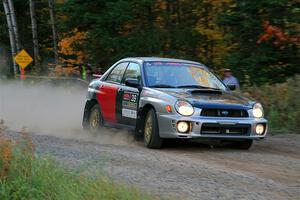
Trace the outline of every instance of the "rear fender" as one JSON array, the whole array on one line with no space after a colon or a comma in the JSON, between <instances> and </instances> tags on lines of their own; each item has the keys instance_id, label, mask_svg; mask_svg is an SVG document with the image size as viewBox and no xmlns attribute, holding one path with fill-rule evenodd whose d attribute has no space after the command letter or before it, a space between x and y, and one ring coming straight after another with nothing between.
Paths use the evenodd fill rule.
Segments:
<instances>
[{"instance_id":1,"label":"rear fender","mask_svg":"<svg viewBox=\"0 0 300 200\"><path fill-rule=\"evenodd\" d=\"M87 100L85 105L83 117L82 125L84 129L88 129L88 123L91 109L95 104L99 104L98 103L96 99L89 99L91 100Z\"/></svg>"}]
</instances>

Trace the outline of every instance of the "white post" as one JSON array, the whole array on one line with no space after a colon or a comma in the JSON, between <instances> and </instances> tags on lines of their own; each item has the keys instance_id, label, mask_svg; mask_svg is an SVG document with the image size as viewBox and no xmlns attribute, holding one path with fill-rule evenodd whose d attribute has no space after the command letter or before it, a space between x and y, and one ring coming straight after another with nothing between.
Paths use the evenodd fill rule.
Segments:
<instances>
[{"instance_id":1,"label":"white post","mask_svg":"<svg viewBox=\"0 0 300 200\"><path fill-rule=\"evenodd\" d=\"M53 0L48 0L49 6L50 17L52 28L52 33L53 45L53 49L55 61L55 64L58 64L58 56L57 39L56 27L55 20L54 8L54 4Z\"/></svg>"},{"instance_id":2,"label":"white post","mask_svg":"<svg viewBox=\"0 0 300 200\"><path fill-rule=\"evenodd\" d=\"M14 75L16 76L18 73L18 67L14 59L14 58L16 54L16 46L14 36L12 24L11 16L9 7L8 2L7 0L3 0L4 12L5 10L6 17L8 28L10 42L12 58L13 62Z\"/></svg>"},{"instance_id":3,"label":"white post","mask_svg":"<svg viewBox=\"0 0 300 200\"><path fill-rule=\"evenodd\" d=\"M8 0L9 10L10 10L11 18L12 26L15 38L15 41L17 53L21 50L21 48L19 36L17 23L16 18L15 12L14 5L12 1L13 0Z\"/></svg>"},{"instance_id":4,"label":"white post","mask_svg":"<svg viewBox=\"0 0 300 200\"><path fill-rule=\"evenodd\" d=\"M34 0L29 0L30 13L32 26L32 33L33 41L34 55L35 65L36 67L40 67L40 60L39 49L39 45L37 31L37 26L35 10Z\"/></svg>"}]
</instances>

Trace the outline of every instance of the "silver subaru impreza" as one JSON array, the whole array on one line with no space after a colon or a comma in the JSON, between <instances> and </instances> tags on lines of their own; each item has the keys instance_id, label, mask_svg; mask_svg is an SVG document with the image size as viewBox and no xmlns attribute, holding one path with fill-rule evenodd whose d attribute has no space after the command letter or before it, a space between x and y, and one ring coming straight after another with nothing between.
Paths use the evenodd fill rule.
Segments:
<instances>
[{"instance_id":1,"label":"silver subaru impreza","mask_svg":"<svg viewBox=\"0 0 300 200\"><path fill-rule=\"evenodd\" d=\"M267 132L267 121L264 117L263 109L261 104L250 100L233 91L234 86L227 86L203 64L196 62L185 60L149 57L138 57L136 58L126 58L119 61L109 68L104 75L89 84L87 99L84 111L83 122L83 127L94 132L100 131L103 126L127 128L134 130L136 135L143 136L145 146L149 148L161 148L164 140L173 138L182 139L215 139L229 142L235 147L241 149L249 149L254 140L263 139Z\"/></svg>"}]
</instances>

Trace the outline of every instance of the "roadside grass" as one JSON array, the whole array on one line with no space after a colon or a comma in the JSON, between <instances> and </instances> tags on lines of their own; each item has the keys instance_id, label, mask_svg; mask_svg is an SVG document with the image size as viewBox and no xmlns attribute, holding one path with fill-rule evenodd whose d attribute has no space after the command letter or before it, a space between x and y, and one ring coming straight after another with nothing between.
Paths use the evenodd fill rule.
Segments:
<instances>
[{"instance_id":1,"label":"roadside grass","mask_svg":"<svg viewBox=\"0 0 300 200\"><path fill-rule=\"evenodd\" d=\"M300 134L300 79L300 75L297 75L284 83L271 85L266 85L258 87L251 87L245 88L246 93L250 96L262 103L265 111L265 116L269 121L269 133L274 134L296 133Z\"/></svg>"},{"instance_id":2,"label":"roadside grass","mask_svg":"<svg viewBox=\"0 0 300 200\"><path fill-rule=\"evenodd\" d=\"M38 158L35 154L34 146L27 134L24 132L19 140L14 141L8 138L4 134L5 126L3 121L0 122L0 200L23 199L60 199L70 200L97 199L105 199L126 200L149 199L157 199L157 198L144 194L140 191L138 189L115 183L110 179L102 175L91 176L87 176L81 173L76 173L76 171L66 170L53 160Z\"/></svg>"}]
</instances>

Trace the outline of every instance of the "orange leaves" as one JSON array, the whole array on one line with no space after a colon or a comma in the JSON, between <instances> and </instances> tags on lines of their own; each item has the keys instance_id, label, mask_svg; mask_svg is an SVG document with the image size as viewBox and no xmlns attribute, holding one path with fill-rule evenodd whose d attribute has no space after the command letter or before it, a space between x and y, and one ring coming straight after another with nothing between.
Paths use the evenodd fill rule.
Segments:
<instances>
[{"instance_id":1,"label":"orange leaves","mask_svg":"<svg viewBox=\"0 0 300 200\"><path fill-rule=\"evenodd\" d=\"M2 179L6 177L9 170L10 163L12 158L12 144L10 140L1 138L0 141L0 179Z\"/></svg>"},{"instance_id":2,"label":"orange leaves","mask_svg":"<svg viewBox=\"0 0 300 200\"><path fill-rule=\"evenodd\" d=\"M78 29L75 29L70 32L66 34L64 38L58 43L59 49L59 53L61 54L60 63L62 63L66 64L66 67L62 67L61 65L57 65L53 68L49 74L49 76L54 76L59 77L64 76L68 77L73 75L77 77L81 74L78 67L74 67L74 65L83 64L86 58L86 54L82 51L86 38L86 32L78 31Z\"/></svg>"},{"instance_id":3,"label":"orange leaves","mask_svg":"<svg viewBox=\"0 0 300 200\"><path fill-rule=\"evenodd\" d=\"M269 40L274 39L273 44L277 46L281 46L281 48L284 48L284 44L285 42L294 43L299 43L300 41L300 36L290 36L282 31L280 28L275 26L271 25L269 21L264 21L263 24L264 32L259 38L257 41L258 45L259 44L264 41L268 41Z\"/></svg>"},{"instance_id":4,"label":"orange leaves","mask_svg":"<svg viewBox=\"0 0 300 200\"><path fill-rule=\"evenodd\" d=\"M61 58L60 62L66 63L70 65L82 63L85 60L86 56L84 52L79 49L83 49L83 45L85 41L86 37L86 33L84 32L78 31L78 29L73 29L70 33L66 34L64 38L60 41L58 45L59 47L59 53L62 54L63 58Z\"/></svg>"},{"instance_id":5,"label":"orange leaves","mask_svg":"<svg viewBox=\"0 0 300 200\"><path fill-rule=\"evenodd\" d=\"M197 4L193 11L198 18L197 22L194 28L194 30L200 34L204 38L204 42L198 46L198 50L199 54L199 58L205 63L213 65L216 68L220 68L225 65L223 57L228 54L228 53L234 45L230 43L225 39L225 32L224 27L218 25L218 14L224 12L226 7L230 7L235 5L234 1L230 0L221 1L217 0L205 0L201 3Z\"/></svg>"},{"instance_id":6,"label":"orange leaves","mask_svg":"<svg viewBox=\"0 0 300 200\"><path fill-rule=\"evenodd\" d=\"M3 120L1 120L0 123L0 179L1 179L5 178L8 172L10 164L12 157L12 143L10 139L8 139L4 136L4 132L6 128L6 127Z\"/></svg>"},{"instance_id":7,"label":"orange leaves","mask_svg":"<svg viewBox=\"0 0 300 200\"><path fill-rule=\"evenodd\" d=\"M16 158L15 154L19 153L23 155L27 162L31 163L32 159L34 159L34 153L35 147L32 141L24 129L21 132L21 137L15 142L10 139L6 136L4 134L6 127L3 120L1 120L0 123L0 179L4 179L7 177L11 167L13 161L14 163ZM24 174L29 176L31 172L31 168L29 168L25 170L24 166L20 165L19 170L23 170Z\"/></svg>"},{"instance_id":8,"label":"orange leaves","mask_svg":"<svg viewBox=\"0 0 300 200\"><path fill-rule=\"evenodd\" d=\"M257 43L261 43L262 41L266 41L273 37L275 37L275 39L277 43L287 41L288 38L286 34L282 32L282 30L275 26L273 26L268 22L270 21L264 21L263 24L264 29L265 33L264 34L260 36L259 41L258 39Z\"/></svg>"}]
</instances>

